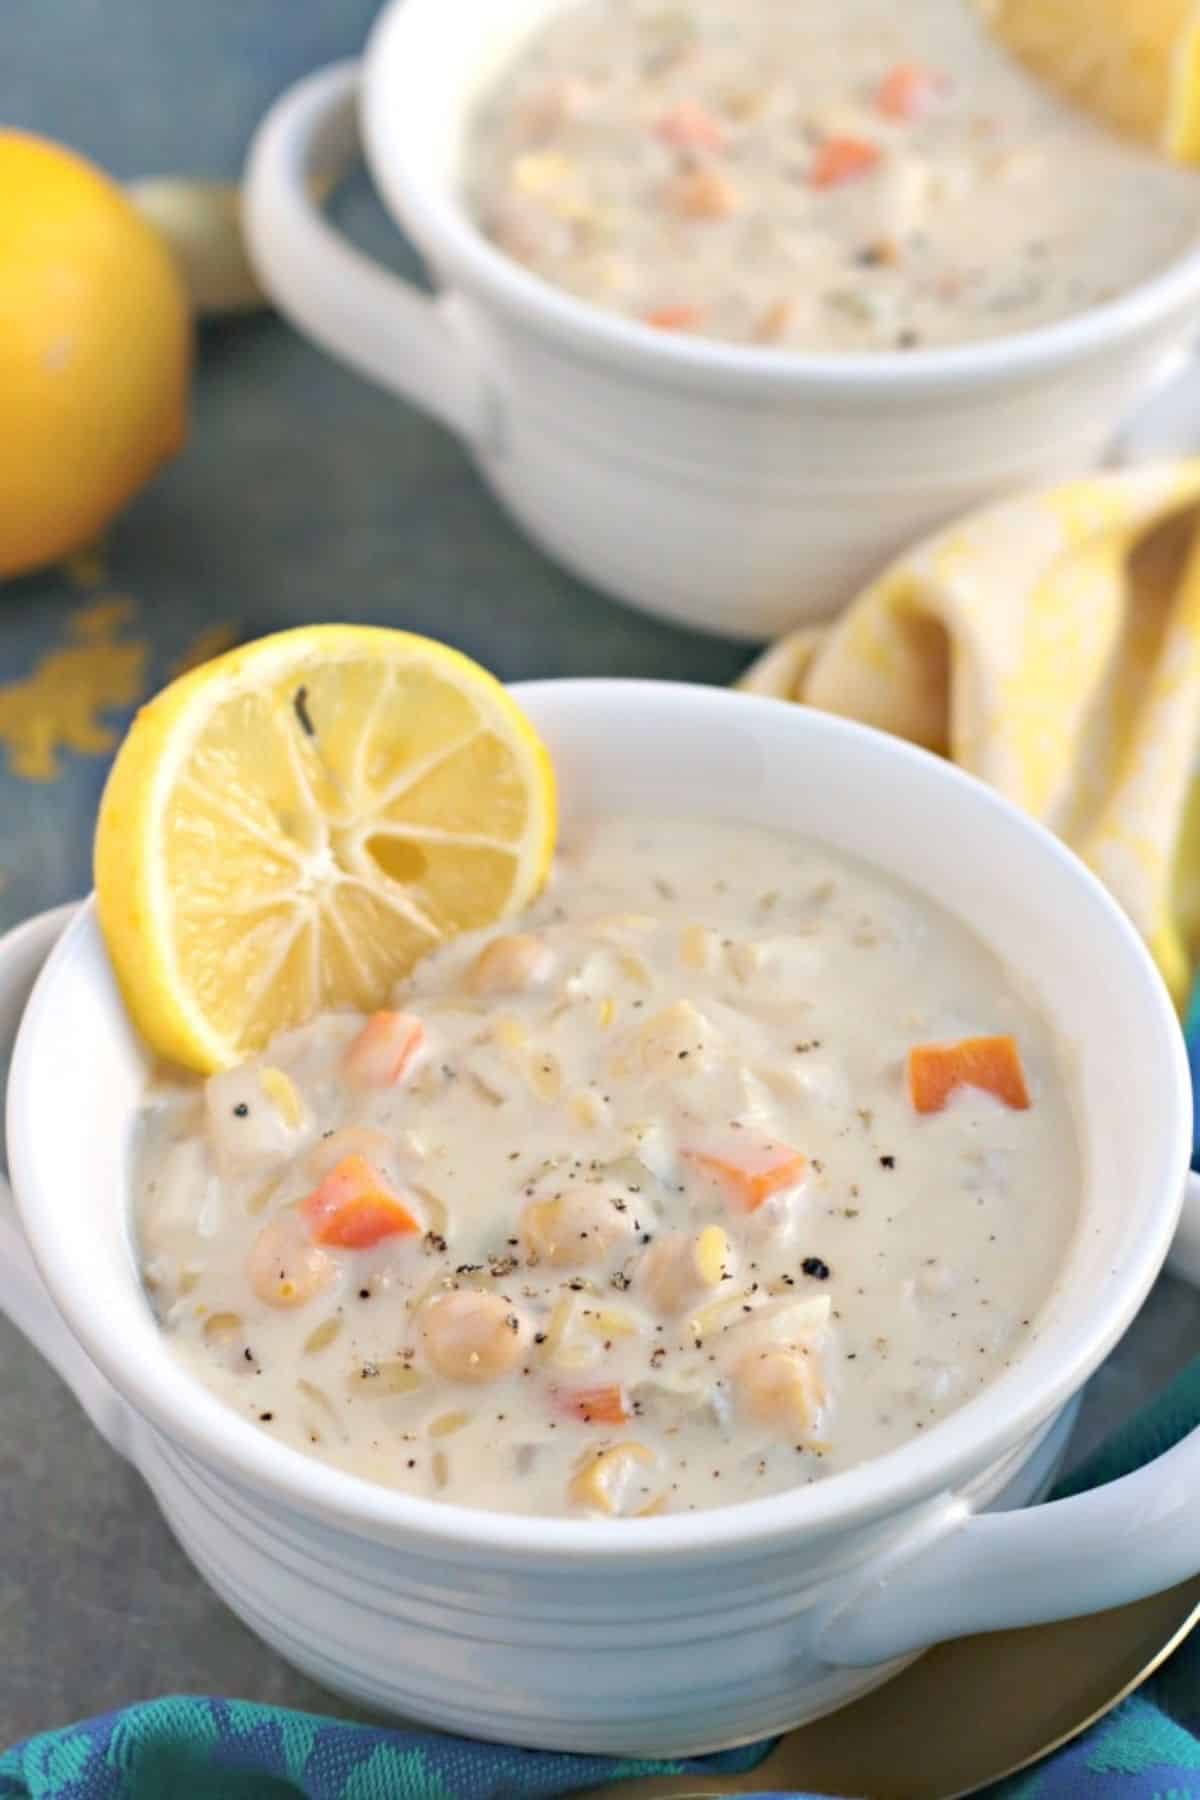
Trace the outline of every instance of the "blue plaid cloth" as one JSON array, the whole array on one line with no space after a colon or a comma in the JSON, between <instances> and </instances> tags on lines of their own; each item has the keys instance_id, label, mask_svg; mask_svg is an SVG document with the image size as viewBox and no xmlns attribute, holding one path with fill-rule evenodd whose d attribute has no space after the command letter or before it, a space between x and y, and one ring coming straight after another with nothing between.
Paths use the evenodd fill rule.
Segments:
<instances>
[{"instance_id":1,"label":"blue plaid cloth","mask_svg":"<svg viewBox=\"0 0 1200 1800\"><path fill-rule=\"evenodd\" d=\"M0 1800L249 1800L552 1800L621 1776L746 1771L767 1754L769 1744L690 1761L660 1763L526 1751L421 1732L382 1729L280 1708L209 1697L173 1696L134 1706L28 1739L0 1757ZM995 1800L1200 1800L1200 1738L1182 1722L1200 1685L1199 1632L1148 1685L1088 1733L1033 1770L993 1789ZM1200 1423L1200 1358L1153 1405L1120 1431L1056 1490L1063 1495L1105 1483L1162 1453ZM1200 1077L1200 991L1188 1022L1189 1054Z\"/></svg>"}]
</instances>

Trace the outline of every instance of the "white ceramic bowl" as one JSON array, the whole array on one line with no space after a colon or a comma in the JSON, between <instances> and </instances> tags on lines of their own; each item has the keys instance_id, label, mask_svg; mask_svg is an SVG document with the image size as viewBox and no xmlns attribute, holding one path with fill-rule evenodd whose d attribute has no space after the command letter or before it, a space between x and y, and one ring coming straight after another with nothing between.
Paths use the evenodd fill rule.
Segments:
<instances>
[{"instance_id":1,"label":"white ceramic bowl","mask_svg":"<svg viewBox=\"0 0 1200 1800\"><path fill-rule=\"evenodd\" d=\"M542 282L492 247L469 220L455 191L464 121L475 94L527 33L570 0L390 0L374 28L363 62L337 65L303 81L276 104L254 140L246 171L244 220L250 251L266 289L297 326L365 374L433 413L462 438L487 482L534 539L567 566L605 590L661 615L730 634L761 638L836 609L895 552L937 524L1002 492L1078 473L1093 463L1170 352L1190 336L1200 312L1200 249L1114 302L1037 331L956 349L866 355L801 355L672 336L597 310ZM367 158L383 199L423 256L440 293L431 300L358 252L319 214L310 193L354 152L360 121Z\"/></svg>"},{"instance_id":2,"label":"white ceramic bowl","mask_svg":"<svg viewBox=\"0 0 1200 1800\"><path fill-rule=\"evenodd\" d=\"M1086 1155L1080 1229L1046 1320L1012 1367L978 1397L907 1446L815 1487L696 1515L616 1522L520 1518L419 1501L357 1480L281 1445L196 1383L170 1355L140 1288L127 1222L129 1144L148 1064L123 1010L90 904L69 926L42 973L20 1028L9 1087L8 1140L18 1210L41 1280L11 1219L4 1229L0 1298L72 1384L102 1430L137 1464L194 1564L237 1613L286 1657L332 1689L392 1712L479 1736L565 1749L660 1754L697 1751L785 1728L857 1696L937 1637L1104 1608L1200 1571L1200 1442L1186 1441L1145 1471L1080 1498L1020 1512L1046 1486L1083 1383L1127 1327L1160 1267L1176 1224L1189 1149L1190 1095L1181 1034L1144 947L1103 890L1068 851L987 789L923 752L834 717L748 696L671 684L561 681L517 689L557 759L566 819L617 807L738 818L811 833L887 868L969 921L1037 995L1070 1053ZM0 950L0 1014L11 1019L61 917L18 931Z\"/></svg>"}]
</instances>

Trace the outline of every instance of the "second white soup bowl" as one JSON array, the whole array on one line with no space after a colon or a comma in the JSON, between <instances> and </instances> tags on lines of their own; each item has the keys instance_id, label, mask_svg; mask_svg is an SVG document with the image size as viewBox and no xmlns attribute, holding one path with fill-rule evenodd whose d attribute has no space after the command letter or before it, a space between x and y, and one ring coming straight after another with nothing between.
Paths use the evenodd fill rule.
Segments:
<instances>
[{"instance_id":1,"label":"second white soup bowl","mask_svg":"<svg viewBox=\"0 0 1200 1800\"><path fill-rule=\"evenodd\" d=\"M1076 1235L1049 1309L1011 1367L975 1399L904 1447L819 1485L709 1512L627 1521L527 1518L424 1502L359 1480L288 1448L227 1408L174 1360L140 1285L129 1220L130 1148L151 1062L123 1010L91 904L83 906L51 953L21 1022L9 1085L8 1138L17 1214L0 1215L0 1301L60 1369L106 1436L141 1469L183 1547L209 1583L264 1640L322 1684L364 1703L471 1735L568 1750L677 1755L785 1729L855 1698L938 1638L1106 1608L1200 1571L1200 1441L1187 1439L1145 1470L1084 1496L1033 1508L1060 1456L1082 1385L1128 1326L1164 1260L1179 1213L1190 1139L1190 1094L1181 1034L1145 949L1107 895L1068 850L990 791L930 755L845 721L773 701L680 685L565 680L515 690L549 743L561 778L565 822L614 809L741 820L815 836L902 879L972 926L1045 1010L1062 1044L1084 1151ZM0 944L0 1021L10 1034L35 971L64 921L51 915Z\"/></svg>"},{"instance_id":2,"label":"second white soup bowl","mask_svg":"<svg viewBox=\"0 0 1200 1800\"><path fill-rule=\"evenodd\" d=\"M1131 408L1200 319L1200 248L1113 301L1040 330L956 348L866 355L797 354L664 333L592 307L538 279L491 245L468 216L457 191L464 129L475 97L530 32L572 0L391 0L376 23L362 62L337 65L303 81L274 106L255 139L246 169L244 218L250 253L272 298L307 334L373 379L436 415L463 440L486 481L532 537L567 566L613 594L666 617L739 636L764 637L835 610L896 551L941 522L1003 492L1077 474L1095 461ZM361 254L325 220L311 197L354 153L360 130L371 172L387 206L423 256L439 291L432 299Z\"/></svg>"}]
</instances>

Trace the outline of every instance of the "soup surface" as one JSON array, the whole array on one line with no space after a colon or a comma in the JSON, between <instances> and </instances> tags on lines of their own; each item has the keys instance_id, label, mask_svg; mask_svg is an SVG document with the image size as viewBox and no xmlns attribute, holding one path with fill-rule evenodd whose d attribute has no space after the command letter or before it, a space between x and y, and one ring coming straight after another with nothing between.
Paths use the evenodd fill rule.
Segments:
<instances>
[{"instance_id":1,"label":"soup surface","mask_svg":"<svg viewBox=\"0 0 1200 1800\"><path fill-rule=\"evenodd\" d=\"M989 38L968 0L616 0L583 0L536 33L478 107L467 138L464 177L467 204L497 246L547 280L589 302L663 328L736 341L819 351L904 349L993 337L1065 317L1135 285L1185 250L1200 226L1198 178L1116 138L1032 80Z\"/></svg>"},{"instance_id":2,"label":"soup surface","mask_svg":"<svg viewBox=\"0 0 1200 1800\"><path fill-rule=\"evenodd\" d=\"M915 894L817 844L741 826L624 817L572 828L545 893L516 929L459 939L421 964L388 1014L324 1016L208 1083L158 1087L148 1104L138 1153L136 1211L145 1282L174 1353L211 1389L270 1434L340 1467L411 1493L505 1511L577 1515L701 1509L818 1481L913 1438L996 1377L1035 1328L1073 1228L1080 1169L1063 1068L1046 1027L970 932Z\"/></svg>"}]
</instances>

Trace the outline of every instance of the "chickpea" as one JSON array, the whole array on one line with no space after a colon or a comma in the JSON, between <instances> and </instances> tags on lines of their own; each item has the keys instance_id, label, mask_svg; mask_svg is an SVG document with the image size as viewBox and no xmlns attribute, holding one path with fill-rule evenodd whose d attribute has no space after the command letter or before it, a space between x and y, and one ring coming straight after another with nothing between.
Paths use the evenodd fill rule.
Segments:
<instances>
[{"instance_id":1,"label":"chickpea","mask_svg":"<svg viewBox=\"0 0 1200 1800\"><path fill-rule=\"evenodd\" d=\"M639 1034L639 1050L642 1069L648 1075L676 1079L695 1074L711 1060L717 1048L717 1036L710 1021L687 1000L679 1000L646 1020Z\"/></svg>"},{"instance_id":2,"label":"chickpea","mask_svg":"<svg viewBox=\"0 0 1200 1800\"><path fill-rule=\"evenodd\" d=\"M530 934L516 933L498 937L484 947L467 972L466 985L470 992L481 995L520 992L542 984L547 980L554 966L554 954L541 938Z\"/></svg>"},{"instance_id":3,"label":"chickpea","mask_svg":"<svg viewBox=\"0 0 1200 1800\"><path fill-rule=\"evenodd\" d=\"M734 1381L738 1403L758 1422L792 1433L803 1432L811 1425L824 1398L825 1391L818 1356L804 1350L769 1349L749 1351L734 1368Z\"/></svg>"},{"instance_id":4,"label":"chickpea","mask_svg":"<svg viewBox=\"0 0 1200 1800\"><path fill-rule=\"evenodd\" d=\"M268 1221L260 1231L247 1257L246 1274L252 1290L259 1299L272 1307L293 1308L304 1304L329 1286L336 1272L336 1264L327 1251L313 1243L304 1222L295 1211L289 1210Z\"/></svg>"},{"instance_id":5,"label":"chickpea","mask_svg":"<svg viewBox=\"0 0 1200 1800\"><path fill-rule=\"evenodd\" d=\"M637 1289L644 1291L657 1312L668 1316L684 1310L695 1291L695 1280L691 1262L691 1239L681 1232L660 1239L649 1247L640 1259L636 1279Z\"/></svg>"},{"instance_id":6,"label":"chickpea","mask_svg":"<svg viewBox=\"0 0 1200 1800\"><path fill-rule=\"evenodd\" d=\"M522 1211L519 1228L525 1252L554 1267L586 1266L602 1262L622 1246L632 1241L634 1229L628 1203L623 1201L623 1211L613 1204L616 1197L600 1186L572 1189L552 1198L530 1201Z\"/></svg>"},{"instance_id":7,"label":"chickpea","mask_svg":"<svg viewBox=\"0 0 1200 1800\"><path fill-rule=\"evenodd\" d=\"M703 1295L711 1293L736 1271L736 1253L725 1232L718 1226L708 1226L698 1234L675 1233L659 1239L646 1250L638 1264L636 1283L660 1314L667 1316L681 1313Z\"/></svg>"},{"instance_id":8,"label":"chickpea","mask_svg":"<svg viewBox=\"0 0 1200 1800\"><path fill-rule=\"evenodd\" d=\"M664 203L669 210L691 219L719 219L731 216L739 210L741 202L737 188L723 172L712 166L687 170L669 182L664 191Z\"/></svg>"},{"instance_id":9,"label":"chickpea","mask_svg":"<svg viewBox=\"0 0 1200 1800\"><path fill-rule=\"evenodd\" d=\"M453 1380L482 1383L499 1379L514 1370L528 1347L530 1335L528 1321L502 1295L460 1289L431 1300L422 1311L422 1331L426 1355L437 1372Z\"/></svg>"}]
</instances>

